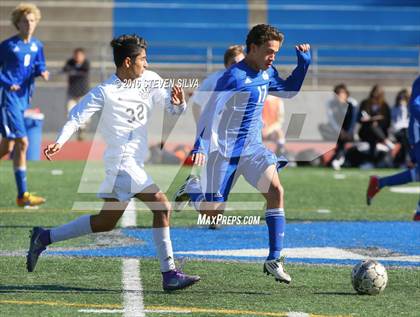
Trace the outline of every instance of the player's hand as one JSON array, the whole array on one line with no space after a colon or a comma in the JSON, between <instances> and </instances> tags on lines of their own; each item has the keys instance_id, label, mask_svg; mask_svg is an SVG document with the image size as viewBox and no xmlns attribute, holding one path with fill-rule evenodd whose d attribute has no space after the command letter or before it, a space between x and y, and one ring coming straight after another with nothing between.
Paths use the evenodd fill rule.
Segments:
<instances>
[{"instance_id":1,"label":"player's hand","mask_svg":"<svg viewBox=\"0 0 420 317\"><path fill-rule=\"evenodd\" d=\"M53 156L61 150L62 145L58 143L52 143L54 144L49 144L44 150L44 154L48 160L52 161L52 156Z\"/></svg>"},{"instance_id":2,"label":"player's hand","mask_svg":"<svg viewBox=\"0 0 420 317\"><path fill-rule=\"evenodd\" d=\"M16 84L14 84L10 86L10 90L12 91L16 91L20 90L20 86Z\"/></svg>"},{"instance_id":3,"label":"player's hand","mask_svg":"<svg viewBox=\"0 0 420 317\"><path fill-rule=\"evenodd\" d=\"M310 45L306 43L304 44L300 44L295 46L295 47L298 51L305 52L303 53L310 51Z\"/></svg>"},{"instance_id":4,"label":"player's hand","mask_svg":"<svg viewBox=\"0 0 420 317\"><path fill-rule=\"evenodd\" d=\"M172 104L177 105L182 105L185 101L184 91L182 87L178 86L174 86L172 89L171 94L171 100Z\"/></svg>"},{"instance_id":5,"label":"player's hand","mask_svg":"<svg viewBox=\"0 0 420 317\"><path fill-rule=\"evenodd\" d=\"M192 160L195 165L199 166L203 166L205 162L206 157L205 154L201 153L196 153L192 154Z\"/></svg>"},{"instance_id":6,"label":"player's hand","mask_svg":"<svg viewBox=\"0 0 420 317\"><path fill-rule=\"evenodd\" d=\"M50 80L49 79L50 74L49 71L45 71L41 73L41 77L46 81Z\"/></svg>"},{"instance_id":7,"label":"player's hand","mask_svg":"<svg viewBox=\"0 0 420 317\"><path fill-rule=\"evenodd\" d=\"M310 45L306 43L304 44L299 44L295 46L296 52L299 60L301 59L304 63L309 64L310 64L311 60Z\"/></svg>"}]
</instances>

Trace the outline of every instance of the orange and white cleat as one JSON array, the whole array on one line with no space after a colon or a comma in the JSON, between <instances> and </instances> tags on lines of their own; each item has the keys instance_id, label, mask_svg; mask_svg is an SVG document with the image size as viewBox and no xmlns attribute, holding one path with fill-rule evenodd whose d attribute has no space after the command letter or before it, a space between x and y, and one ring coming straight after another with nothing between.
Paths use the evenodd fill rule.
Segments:
<instances>
[{"instance_id":1,"label":"orange and white cleat","mask_svg":"<svg viewBox=\"0 0 420 317\"><path fill-rule=\"evenodd\" d=\"M368 187L367 192L367 205L370 205L372 200L376 194L380 191L379 182L379 177L377 176L371 176L370 178Z\"/></svg>"},{"instance_id":2,"label":"orange and white cleat","mask_svg":"<svg viewBox=\"0 0 420 317\"><path fill-rule=\"evenodd\" d=\"M28 192L25 192L22 198L17 198L16 201L18 206L23 207L28 207L37 206L42 204L45 203L46 199L42 197L34 195Z\"/></svg>"}]
</instances>

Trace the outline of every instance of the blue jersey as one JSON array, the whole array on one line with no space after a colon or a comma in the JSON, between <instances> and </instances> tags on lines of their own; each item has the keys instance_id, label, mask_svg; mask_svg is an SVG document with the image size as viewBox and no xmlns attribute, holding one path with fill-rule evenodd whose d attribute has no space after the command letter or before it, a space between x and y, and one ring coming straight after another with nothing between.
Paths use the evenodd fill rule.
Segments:
<instances>
[{"instance_id":1,"label":"blue jersey","mask_svg":"<svg viewBox=\"0 0 420 317\"><path fill-rule=\"evenodd\" d=\"M411 96L409 104L410 118L409 127L408 132L409 130L409 139L411 144L415 144L420 142L420 75L413 83Z\"/></svg>"},{"instance_id":2,"label":"blue jersey","mask_svg":"<svg viewBox=\"0 0 420 317\"><path fill-rule=\"evenodd\" d=\"M3 95L0 101L0 106L5 107L12 108L16 110L24 110L29 107L30 98L33 92L34 86L34 79L46 70L45 57L44 59L43 45L40 41L32 37L30 41L26 43L18 36L16 35L0 43L0 89ZM11 85L20 85L19 91L10 91Z\"/></svg>"},{"instance_id":3,"label":"blue jersey","mask_svg":"<svg viewBox=\"0 0 420 317\"><path fill-rule=\"evenodd\" d=\"M236 157L253 154L255 150L261 148L262 140L261 132L262 128L262 111L268 92L282 92L281 97L291 98L300 90L310 63L310 52L305 53L296 50L298 62L297 66L289 77L285 80L279 77L277 70L271 66L266 70L255 71L246 64L245 60L231 66L218 81L214 92L202 114L198 126L197 139L192 153L209 153L211 130L211 123L215 114L220 115L220 122L217 129L218 139L217 150L225 157Z\"/></svg>"}]
</instances>

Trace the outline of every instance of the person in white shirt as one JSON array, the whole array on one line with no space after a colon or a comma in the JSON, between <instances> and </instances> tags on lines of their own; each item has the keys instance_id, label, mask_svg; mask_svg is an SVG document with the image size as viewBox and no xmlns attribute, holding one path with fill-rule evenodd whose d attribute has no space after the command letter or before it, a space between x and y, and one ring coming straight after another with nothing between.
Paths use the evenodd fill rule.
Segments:
<instances>
[{"instance_id":1,"label":"person in white shirt","mask_svg":"<svg viewBox=\"0 0 420 317\"><path fill-rule=\"evenodd\" d=\"M410 148L408 137L409 117L409 106L410 92L406 89L402 89L397 94L394 106L391 110L391 129L394 136L396 140L401 146L401 148L398 152L394 160L394 166L396 167L405 166L409 160L409 156Z\"/></svg>"},{"instance_id":2,"label":"person in white shirt","mask_svg":"<svg viewBox=\"0 0 420 317\"><path fill-rule=\"evenodd\" d=\"M147 125L150 114L154 107L164 104L167 111L173 114L181 114L186 108L183 89L175 85L170 92L166 90L159 75L147 69L146 44L144 39L135 35L123 35L111 41L116 69L116 73L92 90L75 106L55 143L48 145L44 152L48 159L60 151L66 142L91 116L100 111L102 112L99 127L106 144L104 159L106 176L97 195L104 200L103 209L96 215L85 215L67 224L48 230L38 227L33 227L27 259L27 268L30 273L34 270L39 256L49 244L73 238L94 232L102 232L112 230L124 212L130 199L134 197L144 202L153 211L153 237L157 252L163 277L163 288L167 291L186 288L200 280L199 276L189 276L176 269L174 261L169 229L169 218L171 206L167 198L144 169L144 162L148 147L147 140Z\"/></svg>"}]
</instances>

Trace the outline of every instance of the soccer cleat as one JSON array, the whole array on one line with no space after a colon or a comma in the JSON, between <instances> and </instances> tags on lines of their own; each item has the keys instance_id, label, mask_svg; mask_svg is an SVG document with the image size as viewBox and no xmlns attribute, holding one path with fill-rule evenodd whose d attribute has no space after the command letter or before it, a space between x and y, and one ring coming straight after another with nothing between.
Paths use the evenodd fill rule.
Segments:
<instances>
[{"instance_id":1,"label":"soccer cleat","mask_svg":"<svg viewBox=\"0 0 420 317\"><path fill-rule=\"evenodd\" d=\"M162 273L163 277L163 283L162 283L164 291L171 291L183 289L188 287L194 284L200 280L200 276L192 276L184 274L181 270L176 269L166 272Z\"/></svg>"},{"instance_id":2,"label":"soccer cleat","mask_svg":"<svg viewBox=\"0 0 420 317\"><path fill-rule=\"evenodd\" d=\"M39 227L35 227L31 230L30 241L30 246L27 255L27 259L26 264L28 272L33 272L37 263L38 259L38 258L42 252L46 249L46 246L42 243L40 239L40 235L45 231L43 228Z\"/></svg>"},{"instance_id":3,"label":"soccer cleat","mask_svg":"<svg viewBox=\"0 0 420 317\"><path fill-rule=\"evenodd\" d=\"M418 211L414 214L413 219L413 221L420 221L420 211Z\"/></svg>"},{"instance_id":4,"label":"soccer cleat","mask_svg":"<svg viewBox=\"0 0 420 317\"><path fill-rule=\"evenodd\" d=\"M270 274L274 276L276 281L282 282L288 284L291 282L291 278L289 274L285 272L283 268L284 262L284 257L279 258L281 259L267 260L265 261L264 266L263 272L267 274L267 275L271 275Z\"/></svg>"},{"instance_id":5,"label":"soccer cleat","mask_svg":"<svg viewBox=\"0 0 420 317\"><path fill-rule=\"evenodd\" d=\"M25 192L23 196L24 197L18 198L16 199L17 205L21 207L36 206L40 205L44 203L45 203L46 199L42 197L34 195L28 192Z\"/></svg>"},{"instance_id":6,"label":"soccer cleat","mask_svg":"<svg viewBox=\"0 0 420 317\"><path fill-rule=\"evenodd\" d=\"M178 212L182 210L186 207L190 200L191 200L189 194L188 196L187 188L191 182L200 182L200 181L199 177L193 175L189 175L185 181L174 195L173 200L175 202L173 207L176 212Z\"/></svg>"},{"instance_id":7,"label":"soccer cleat","mask_svg":"<svg viewBox=\"0 0 420 317\"><path fill-rule=\"evenodd\" d=\"M379 177L377 176L371 176L370 178L368 187L367 192L367 205L370 205L372 200L376 194L380 191L379 184Z\"/></svg>"}]
</instances>

